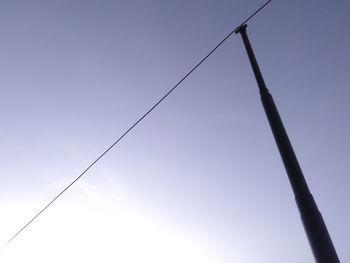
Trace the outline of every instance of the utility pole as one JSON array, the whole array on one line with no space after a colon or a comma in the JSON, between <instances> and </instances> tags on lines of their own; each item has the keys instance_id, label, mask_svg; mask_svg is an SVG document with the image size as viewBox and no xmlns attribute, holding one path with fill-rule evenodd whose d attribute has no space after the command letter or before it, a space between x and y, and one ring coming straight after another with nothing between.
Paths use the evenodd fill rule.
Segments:
<instances>
[{"instance_id":1,"label":"utility pole","mask_svg":"<svg viewBox=\"0 0 350 263\"><path fill-rule=\"evenodd\" d=\"M243 24L234 32L237 34L241 34L250 62L258 85L262 103L284 165L294 193L296 202L300 213L302 222L312 250L316 262L321 263L335 263L340 262L324 222L306 182L281 119L273 99L271 95L266 87L260 70L248 38L246 31L247 25Z\"/></svg>"}]
</instances>

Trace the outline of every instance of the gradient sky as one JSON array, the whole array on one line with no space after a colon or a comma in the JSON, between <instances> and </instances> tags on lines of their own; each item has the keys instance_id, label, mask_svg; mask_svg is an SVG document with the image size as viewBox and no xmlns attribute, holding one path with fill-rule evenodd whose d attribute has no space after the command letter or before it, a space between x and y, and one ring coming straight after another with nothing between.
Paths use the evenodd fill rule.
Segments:
<instances>
[{"instance_id":1,"label":"gradient sky","mask_svg":"<svg viewBox=\"0 0 350 263\"><path fill-rule=\"evenodd\" d=\"M304 232L292 191L260 102L257 86L240 36L234 35L226 42L163 103L104 158L4 250L0 254L1 262L153 262L248 262L313 262L313 257ZM61 190L79 174L138 118L144 113L228 33L260 6L265 1L227 0L139 0L30 1L4 0L0 2L0 109L1 125L0 208L0 241L2 245ZM350 127L349 120L350 0L301 0L274 0L248 24L248 33L267 85L275 100L308 183L326 223L341 261L350 263L350 198L349 185Z\"/></svg>"}]
</instances>

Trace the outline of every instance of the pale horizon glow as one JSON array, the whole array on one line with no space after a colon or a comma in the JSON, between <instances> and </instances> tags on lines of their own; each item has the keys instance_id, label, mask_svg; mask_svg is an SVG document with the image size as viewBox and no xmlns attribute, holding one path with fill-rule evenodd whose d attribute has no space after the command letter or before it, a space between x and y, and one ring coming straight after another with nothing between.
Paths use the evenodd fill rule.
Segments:
<instances>
[{"instance_id":1,"label":"pale horizon glow","mask_svg":"<svg viewBox=\"0 0 350 263\"><path fill-rule=\"evenodd\" d=\"M84 183L77 183L85 196L92 201L93 206L89 208L76 207L68 202L63 206L59 205L41 218L21 234L21 238L12 242L0 252L0 258L1 262L15 263L24 262L31 258L38 263L51 262L55 263L68 261L75 262L122 262L129 263L146 262L155 263L168 262L172 263L181 262L188 263L193 262L214 263L219 258L212 246L210 250L204 240L200 240L196 237L164 222L160 222L155 218L139 213L127 204L124 198L120 197L116 198L114 193L102 194L103 189L97 189ZM35 209L26 207L16 202L7 207L2 206L3 212L18 211L11 216L15 218L24 218L23 211L31 212ZM2 229L2 243L3 237L10 234ZM1 225L9 225L12 223L4 221Z\"/></svg>"}]
</instances>

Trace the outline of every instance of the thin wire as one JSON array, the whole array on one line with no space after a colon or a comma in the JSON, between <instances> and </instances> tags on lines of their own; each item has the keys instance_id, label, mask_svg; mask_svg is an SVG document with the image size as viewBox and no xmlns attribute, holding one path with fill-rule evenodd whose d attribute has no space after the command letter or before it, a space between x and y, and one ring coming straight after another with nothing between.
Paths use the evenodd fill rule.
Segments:
<instances>
[{"instance_id":1,"label":"thin wire","mask_svg":"<svg viewBox=\"0 0 350 263\"><path fill-rule=\"evenodd\" d=\"M120 141L136 126L149 114L167 97L192 73L213 53L238 29L252 18L270 2L273 0L269 0L250 16L242 23L232 31L214 48L201 60L197 64L179 81L159 100L128 129L106 150L96 159L76 178L68 185L56 196L38 213L26 224L12 236L2 248L6 247L10 242L14 239L25 229L51 205L66 191L75 183L89 170Z\"/></svg>"}]
</instances>

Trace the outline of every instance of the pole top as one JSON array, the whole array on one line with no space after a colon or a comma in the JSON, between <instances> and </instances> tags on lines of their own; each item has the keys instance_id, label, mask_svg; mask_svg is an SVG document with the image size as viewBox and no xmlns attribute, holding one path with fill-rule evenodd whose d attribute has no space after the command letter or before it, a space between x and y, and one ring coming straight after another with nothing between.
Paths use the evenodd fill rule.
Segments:
<instances>
[{"instance_id":1,"label":"pole top","mask_svg":"<svg viewBox=\"0 0 350 263\"><path fill-rule=\"evenodd\" d=\"M247 26L247 24L243 24L241 25L235 30L235 34L238 34L244 31L245 33Z\"/></svg>"}]
</instances>

